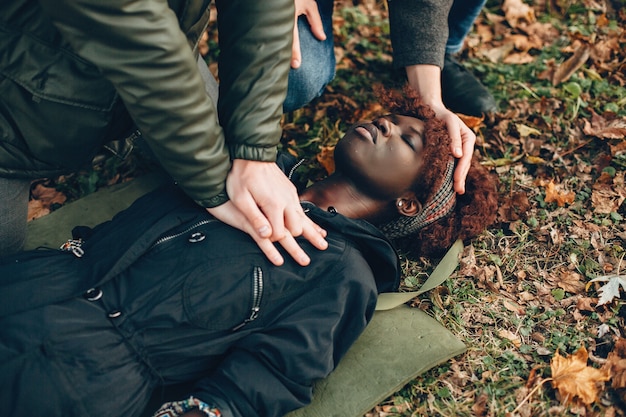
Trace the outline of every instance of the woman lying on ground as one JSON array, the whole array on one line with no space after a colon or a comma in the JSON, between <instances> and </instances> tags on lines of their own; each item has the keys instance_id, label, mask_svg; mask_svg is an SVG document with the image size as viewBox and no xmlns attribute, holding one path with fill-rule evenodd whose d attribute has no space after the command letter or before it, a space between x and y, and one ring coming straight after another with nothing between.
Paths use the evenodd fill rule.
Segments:
<instances>
[{"instance_id":1,"label":"woman lying on ground","mask_svg":"<svg viewBox=\"0 0 626 417\"><path fill-rule=\"evenodd\" d=\"M179 401L164 404L155 416L281 416L310 402L313 382L328 375L365 327L373 314L378 292L397 290L400 272L397 254L383 233L420 254L438 253L459 237L465 239L476 235L493 221L496 205L493 179L477 164L472 165L466 194L457 198L452 189L453 160L449 155L449 139L444 125L413 95L397 99L390 93L384 93L381 100L394 114L352 127L335 149L336 172L301 193L306 214L328 231L329 249L320 252L300 238L314 262L305 268L290 259L281 267L272 266L249 236L213 219L173 185L149 193L113 219L92 229L75 228L75 239L64 246L67 251L41 250L26 252L0 262L0 397L7 416L53 415L57 416L124 417L141 416L152 393L162 393L166 385L194 383Z\"/></svg>"}]
</instances>

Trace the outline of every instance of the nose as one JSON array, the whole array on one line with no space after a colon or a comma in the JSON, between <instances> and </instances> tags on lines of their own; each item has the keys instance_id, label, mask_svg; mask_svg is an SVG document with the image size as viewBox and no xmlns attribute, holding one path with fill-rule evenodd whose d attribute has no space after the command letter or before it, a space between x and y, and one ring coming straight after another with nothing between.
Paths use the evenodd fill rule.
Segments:
<instances>
[{"instance_id":1,"label":"nose","mask_svg":"<svg viewBox=\"0 0 626 417\"><path fill-rule=\"evenodd\" d=\"M391 135L391 125L390 121L383 117L381 117L373 121L373 124L379 129L383 136L388 137Z\"/></svg>"}]
</instances>

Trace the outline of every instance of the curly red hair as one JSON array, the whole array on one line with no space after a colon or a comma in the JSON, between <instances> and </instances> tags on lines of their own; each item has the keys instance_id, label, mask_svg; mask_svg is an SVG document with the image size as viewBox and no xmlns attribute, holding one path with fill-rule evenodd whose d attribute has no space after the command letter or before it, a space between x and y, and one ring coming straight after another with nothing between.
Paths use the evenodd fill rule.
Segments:
<instances>
[{"instance_id":1,"label":"curly red hair","mask_svg":"<svg viewBox=\"0 0 626 417\"><path fill-rule=\"evenodd\" d=\"M456 196L456 204L454 210L448 215L410 235L394 240L397 247L411 257L428 256L440 256L458 239L466 241L480 234L495 221L498 202L496 180L474 157L466 180L466 194ZM448 162L452 156L450 149L451 140L446 127L442 121L436 118L433 110L423 102L415 91L407 85L402 92L377 88L376 92L382 106L392 113L418 118L425 123L423 138L424 142L423 153L425 169L413 185L412 190L423 205L435 194L445 174Z\"/></svg>"}]
</instances>

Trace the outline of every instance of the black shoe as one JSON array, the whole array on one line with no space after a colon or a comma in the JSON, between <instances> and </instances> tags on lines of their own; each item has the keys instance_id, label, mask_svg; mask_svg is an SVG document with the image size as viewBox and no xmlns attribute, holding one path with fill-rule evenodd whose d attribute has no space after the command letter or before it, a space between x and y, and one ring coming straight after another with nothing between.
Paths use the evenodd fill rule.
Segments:
<instances>
[{"instance_id":1,"label":"black shoe","mask_svg":"<svg viewBox=\"0 0 626 417\"><path fill-rule=\"evenodd\" d=\"M450 54L445 54L444 67L442 71L442 96L444 104L451 110L457 113L473 116L479 116L497 111L497 105L494 98L484 85L472 74L466 69Z\"/></svg>"}]
</instances>

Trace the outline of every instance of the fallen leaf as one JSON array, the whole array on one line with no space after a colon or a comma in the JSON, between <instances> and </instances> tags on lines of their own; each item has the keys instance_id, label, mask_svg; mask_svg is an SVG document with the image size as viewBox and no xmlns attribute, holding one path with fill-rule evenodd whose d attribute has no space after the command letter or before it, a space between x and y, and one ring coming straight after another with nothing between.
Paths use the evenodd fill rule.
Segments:
<instances>
[{"instance_id":1,"label":"fallen leaf","mask_svg":"<svg viewBox=\"0 0 626 417\"><path fill-rule=\"evenodd\" d=\"M334 146L322 146L320 153L317 154L316 158L318 162L319 162L329 175L335 171L335 167L333 154L334 150Z\"/></svg>"},{"instance_id":2,"label":"fallen leaf","mask_svg":"<svg viewBox=\"0 0 626 417\"><path fill-rule=\"evenodd\" d=\"M604 367L610 371L611 375L611 387L617 389L626 388L626 338L619 338L615 344L613 350L608 354L607 361Z\"/></svg>"},{"instance_id":3,"label":"fallen leaf","mask_svg":"<svg viewBox=\"0 0 626 417\"><path fill-rule=\"evenodd\" d=\"M591 199L595 214L596 213L603 214L607 214L618 211L619 208L626 198L626 189L612 184L600 184L599 182L594 185L592 192Z\"/></svg>"},{"instance_id":4,"label":"fallen leaf","mask_svg":"<svg viewBox=\"0 0 626 417\"><path fill-rule=\"evenodd\" d=\"M598 369L587 366L588 353L584 345L575 354L565 357L556 352L550 363L552 378L552 386L558 390L561 402L565 405L571 403L588 405L598 400L599 392L598 385L602 382L610 380L610 372L606 369Z\"/></svg>"},{"instance_id":5,"label":"fallen leaf","mask_svg":"<svg viewBox=\"0 0 626 417\"><path fill-rule=\"evenodd\" d=\"M588 135L603 139L624 139L626 135L626 118L619 118L611 120L607 120L603 117L595 113L593 113L590 121L586 119L584 121L583 132Z\"/></svg>"},{"instance_id":6,"label":"fallen leaf","mask_svg":"<svg viewBox=\"0 0 626 417\"><path fill-rule=\"evenodd\" d=\"M504 0L502 7L506 20L512 28L516 28L520 26L523 22L528 23L533 23L536 19L534 11L530 6L526 4L521 0Z\"/></svg>"},{"instance_id":7,"label":"fallen leaf","mask_svg":"<svg viewBox=\"0 0 626 417\"><path fill-rule=\"evenodd\" d=\"M555 86L569 79L589 58L591 49L589 45L584 45L576 50L575 53L566 60L558 67L553 75L552 84Z\"/></svg>"},{"instance_id":8,"label":"fallen leaf","mask_svg":"<svg viewBox=\"0 0 626 417\"><path fill-rule=\"evenodd\" d=\"M566 270L561 275L560 279L557 283L557 286L572 294L577 294L583 292L585 288L585 285L582 280L582 276L574 271L570 271Z\"/></svg>"},{"instance_id":9,"label":"fallen leaf","mask_svg":"<svg viewBox=\"0 0 626 417\"><path fill-rule=\"evenodd\" d=\"M594 282L607 282L597 290L600 295L600 297L598 301L597 306L601 306L610 302L615 298L620 298L619 291L620 285L626 292L626 275L607 275L603 276L597 277L589 281L587 287Z\"/></svg>"},{"instance_id":10,"label":"fallen leaf","mask_svg":"<svg viewBox=\"0 0 626 417\"><path fill-rule=\"evenodd\" d=\"M30 200L28 203L27 222L44 216L50 213L49 206L45 207L41 200Z\"/></svg>"},{"instance_id":11,"label":"fallen leaf","mask_svg":"<svg viewBox=\"0 0 626 417\"><path fill-rule=\"evenodd\" d=\"M514 333L506 329L502 329L498 331L498 336L504 339L511 341L516 348L520 347L522 343L520 337Z\"/></svg>"},{"instance_id":12,"label":"fallen leaf","mask_svg":"<svg viewBox=\"0 0 626 417\"><path fill-rule=\"evenodd\" d=\"M484 118L484 116L479 117L466 115L462 114L458 113L460 114L457 114L462 121L471 129L475 130L475 131L480 128L483 124Z\"/></svg>"},{"instance_id":13,"label":"fallen leaf","mask_svg":"<svg viewBox=\"0 0 626 417\"><path fill-rule=\"evenodd\" d=\"M479 417L486 416L488 411L488 402L489 398L487 394L483 392L476 398L472 407L472 411L475 417Z\"/></svg>"},{"instance_id":14,"label":"fallen leaf","mask_svg":"<svg viewBox=\"0 0 626 417\"><path fill-rule=\"evenodd\" d=\"M563 207L567 204L573 203L575 198L575 193L571 191L569 192L560 189L551 181L545 185L546 195L544 201L547 203L556 202L559 207Z\"/></svg>"},{"instance_id":15,"label":"fallen leaf","mask_svg":"<svg viewBox=\"0 0 626 417\"><path fill-rule=\"evenodd\" d=\"M537 129L526 125L521 123L517 123L516 126L517 130L521 137L526 137L532 135L540 135L541 133L542 132Z\"/></svg>"},{"instance_id":16,"label":"fallen leaf","mask_svg":"<svg viewBox=\"0 0 626 417\"><path fill-rule=\"evenodd\" d=\"M531 63L535 61L535 57L531 55L527 52L515 52L517 53L512 53L506 56L502 61L503 63L508 64L516 64L518 65Z\"/></svg>"}]
</instances>

